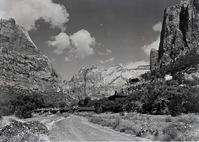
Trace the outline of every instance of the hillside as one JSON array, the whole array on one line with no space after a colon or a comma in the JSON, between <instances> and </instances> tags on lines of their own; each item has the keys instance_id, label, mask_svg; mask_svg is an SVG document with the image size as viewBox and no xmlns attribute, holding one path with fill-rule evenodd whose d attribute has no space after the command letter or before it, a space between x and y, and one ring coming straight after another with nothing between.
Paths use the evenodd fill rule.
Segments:
<instances>
[{"instance_id":1,"label":"hillside","mask_svg":"<svg viewBox=\"0 0 199 142\"><path fill-rule=\"evenodd\" d=\"M31 111L37 108L42 107L53 107L62 105L67 105L71 102L74 100L67 94L63 94L62 83L62 79L53 67L51 62L48 57L41 53L39 49L35 45L28 34L28 32L22 27L16 24L14 19L7 20L0 20L0 93L0 116L5 115L16 114L20 117L31 117Z\"/></svg>"},{"instance_id":2,"label":"hillside","mask_svg":"<svg viewBox=\"0 0 199 142\"><path fill-rule=\"evenodd\" d=\"M1 20L0 23L0 85L7 86L11 86L15 88L26 89L36 91L45 91L50 89L57 92L61 91L61 78L55 70L52 65L48 57L41 53L32 41L28 34L23 27L16 25L14 18L9 20Z\"/></svg>"},{"instance_id":3,"label":"hillside","mask_svg":"<svg viewBox=\"0 0 199 142\"><path fill-rule=\"evenodd\" d=\"M134 78L140 78L140 75L149 71L149 66L139 66L138 68L132 69L127 69L117 64L117 65L112 66L104 69L96 66L88 67L81 68L72 78L69 82L65 81L64 90L66 92L71 92L74 99L80 100L85 98L86 97L90 97L93 99L99 99L105 97L111 96L112 95L117 91L121 91L122 87L126 84L129 79Z\"/></svg>"}]
</instances>

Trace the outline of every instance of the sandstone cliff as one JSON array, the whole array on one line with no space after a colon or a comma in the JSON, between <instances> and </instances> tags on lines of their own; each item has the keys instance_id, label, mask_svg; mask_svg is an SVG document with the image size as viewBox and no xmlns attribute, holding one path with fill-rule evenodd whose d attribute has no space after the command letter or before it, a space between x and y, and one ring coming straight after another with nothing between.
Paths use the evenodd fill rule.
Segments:
<instances>
[{"instance_id":1,"label":"sandstone cliff","mask_svg":"<svg viewBox=\"0 0 199 142\"><path fill-rule=\"evenodd\" d=\"M112 95L117 91L121 91L123 85L125 85L128 79L133 78L139 78L140 75L149 71L149 66L139 66L138 68L134 69L126 69L119 65L115 65L108 68L104 69L95 66L89 67L85 67L81 69L74 75L70 81L66 82L65 81L64 90L66 92L72 92L71 96L72 95L74 99L79 100L84 98L87 96L92 98L93 99L98 99L104 97L106 97Z\"/></svg>"},{"instance_id":2,"label":"sandstone cliff","mask_svg":"<svg viewBox=\"0 0 199 142\"><path fill-rule=\"evenodd\" d=\"M159 67L157 66L159 65L158 62L158 57L159 53L158 50L154 49L151 49L150 56L150 70L154 70Z\"/></svg>"},{"instance_id":3,"label":"sandstone cliff","mask_svg":"<svg viewBox=\"0 0 199 142\"><path fill-rule=\"evenodd\" d=\"M164 17L163 22L161 36L160 44L158 54L154 53L154 51L152 52L151 59L151 63L152 67L151 70L154 70L157 66L160 68L169 64L174 61L181 55L183 55L190 51L193 47L198 47L199 43L199 0L181 0L181 2L179 5L175 5L167 8L164 13ZM157 65L156 67L153 65Z\"/></svg>"},{"instance_id":4,"label":"sandstone cliff","mask_svg":"<svg viewBox=\"0 0 199 142\"><path fill-rule=\"evenodd\" d=\"M23 27L21 27L16 24L14 18L9 20L1 20L0 23L0 85L5 86L11 86L17 88L36 91L57 91L57 92L61 90L61 78L54 69L48 57L42 54L35 45L30 38L28 34Z\"/></svg>"}]
</instances>

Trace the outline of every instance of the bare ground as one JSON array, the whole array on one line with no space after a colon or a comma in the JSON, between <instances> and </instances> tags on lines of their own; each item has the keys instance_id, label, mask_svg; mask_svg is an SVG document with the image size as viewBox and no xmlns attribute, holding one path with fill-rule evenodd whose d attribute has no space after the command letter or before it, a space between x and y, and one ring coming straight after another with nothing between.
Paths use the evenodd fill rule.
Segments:
<instances>
[{"instance_id":1,"label":"bare ground","mask_svg":"<svg viewBox=\"0 0 199 142\"><path fill-rule=\"evenodd\" d=\"M133 137L129 135L112 130L108 128L105 128L101 126L97 125L95 125L87 121L87 119L79 116L72 115L67 118L57 122L53 125L52 129L51 129L49 137L52 142L56 142L77 141L146 141L146 139L142 139L137 137Z\"/></svg>"}]
</instances>

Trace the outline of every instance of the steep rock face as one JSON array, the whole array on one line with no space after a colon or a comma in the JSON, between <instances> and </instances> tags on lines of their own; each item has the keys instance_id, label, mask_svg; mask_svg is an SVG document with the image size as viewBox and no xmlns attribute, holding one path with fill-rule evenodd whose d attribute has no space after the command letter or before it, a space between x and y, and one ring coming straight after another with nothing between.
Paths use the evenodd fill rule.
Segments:
<instances>
[{"instance_id":1,"label":"steep rock face","mask_svg":"<svg viewBox=\"0 0 199 142\"><path fill-rule=\"evenodd\" d=\"M159 53L158 50L154 49L152 49L150 53L150 70L156 70L154 69L158 68L158 57Z\"/></svg>"},{"instance_id":2,"label":"steep rock face","mask_svg":"<svg viewBox=\"0 0 199 142\"><path fill-rule=\"evenodd\" d=\"M103 69L95 66L82 68L79 72L74 75L70 81L66 82L65 81L64 90L66 92L72 92L72 95L74 99L78 100L83 99L87 96L92 98L93 99L98 99L104 97L106 97L112 95L117 91L121 91L122 87L127 81L128 79L133 78L137 78L142 74L148 71L149 71L149 66L139 66L138 68L134 69L126 69L119 65L115 65L105 69Z\"/></svg>"},{"instance_id":3,"label":"steep rock face","mask_svg":"<svg viewBox=\"0 0 199 142\"><path fill-rule=\"evenodd\" d=\"M61 91L61 79L57 73L53 68L51 63L47 56L43 55L34 44L27 33L24 28L16 25L14 18L9 20L1 20L0 23L0 85L11 86L17 88L33 90L38 91Z\"/></svg>"},{"instance_id":4,"label":"steep rock face","mask_svg":"<svg viewBox=\"0 0 199 142\"><path fill-rule=\"evenodd\" d=\"M199 0L181 0L181 2L179 5L175 5L167 8L164 13L163 25L162 28L161 37L158 56L158 63L160 68L169 64L177 59L180 55L184 55L185 54L191 49L195 47L198 47L199 43ZM156 68L152 68L152 70L154 69Z\"/></svg>"}]
</instances>

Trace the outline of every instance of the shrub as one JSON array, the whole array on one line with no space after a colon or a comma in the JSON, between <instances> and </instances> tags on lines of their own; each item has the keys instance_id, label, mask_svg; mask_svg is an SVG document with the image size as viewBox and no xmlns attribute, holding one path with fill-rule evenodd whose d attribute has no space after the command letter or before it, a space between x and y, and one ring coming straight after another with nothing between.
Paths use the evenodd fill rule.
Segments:
<instances>
[{"instance_id":1,"label":"shrub","mask_svg":"<svg viewBox=\"0 0 199 142\"><path fill-rule=\"evenodd\" d=\"M17 106L15 112L15 116L21 118L29 118L33 115L31 115L33 109L34 110L33 104L32 104L28 102L28 103L21 106Z\"/></svg>"},{"instance_id":2,"label":"shrub","mask_svg":"<svg viewBox=\"0 0 199 142\"><path fill-rule=\"evenodd\" d=\"M198 63L199 65L199 54L197 52L197 48L193 48L193 49L189 51L189 52L184 55L180 56L175 62L170 64L167 68L167 72L170 72L172 75L176 73L184 70L191 67L196 66L197 66Z\"/></svg>"},{"instance_id":3,"label":"shrub","mask_svg":"<svg viewBox=\"0 0 199 142\"><path fill-rule=\"evenodd\" d=\"M31 116L32 111L35 109L40 108L44 106L43 96L36 94L34 95L30 94L26 95L16 94L16 96L12 98L12 100L10 102L14 110L15 117L16 116L20 118L30 118Z\"/></svg>"},{"instance_id":4,"label":"shrub","mask_svg":"<svg viewBox=\"0 0 199 142\"><path fill-rule=\"evenodd\" d=\"M142 73L141 77L146 80L151 80L151 76L152 78L151 73L152 72L147 72L143 74Z\"/></svg>"},{"instance_id":5,"label":"shrub","mask_svg":"<svg viewBox=\"0 0 199 142\"><path fill-rule=\"evenodd\" d=\"M40 134L45 135L47 135L49 132L47 128L42 124L38 122L34 122L22 123L17 121L13 121L10 125L7 125L0 130L0 141L3 142L21 142L30 141L35 142L40 141Z\"/></svg>"},{"instance_id":6,"label":"shrub","mask_svg":"<svg viewBox=\"0 0 199 142\"><path fill-rule=\"evenodd\" d=\"M165 141L183 141L184 139L184 133L186 133L187 129L187 127L185 123L181 123L178 121L176 121L170 124L164 128L163 129L163 135L162 140Z\"/></svg>"},{"instance_id":7,"label":"shrub","mask_svg":"<svg viewBox=\"0 0 199 142\"><path fill-rule=\"evenodd\" d=\"M98 117L93 117L89 119L89 121L95 124L99 124L103 126L104 125L105 127L105 124L108 125L105 123L106 121Z\"/></svg>"},{"instance_id":8,"label":"shrub","mask_svg":"<svg viewBox=\"0 0 199 142\"><path fill-rule=\"evenodd\" d=\"M179 84L174 81L169 81L171 82L153 82L145 87L140 91L138 91L134 92L127 97L124 102L123 105L124 110L129 111L136 111L141 113L160 114L165 114L178 115L182 113L188 113L199 112L199 94L198 96L199 89L197 88L192 87L188 86L182 87L178 85Z\"/></svg>"},{"instance_id":9,"label":"shrub","mask_svg":"<svg viewBox=\"0 0 199 142\"><path fill-rule=\"evenodd\" d=\"M0 114L1 116L5 116L10 115L14 113L14 110L12 106L8 103L9 104L0 103Z\"/></svg>"},{"instance_id":10,"label":"shrub","mask_svg":"<svg viewBox=\"0 0 199 142\"><path fill-rule=\"evenodd\" d=\"M165 122L172 122L173 121L171 117L169 116L165 118Z\"/></svg>"},{"instance_id":11,"label":"shrub","mask_svg":"<svg viewBox=\"0 0 199 142\"><path fill-rule=\"evenodd\" d=\"M116 129L119 125L121 121L121 119L117 117L113 123L112 126L113 129Z\"/></svg>"}]
</instances>

